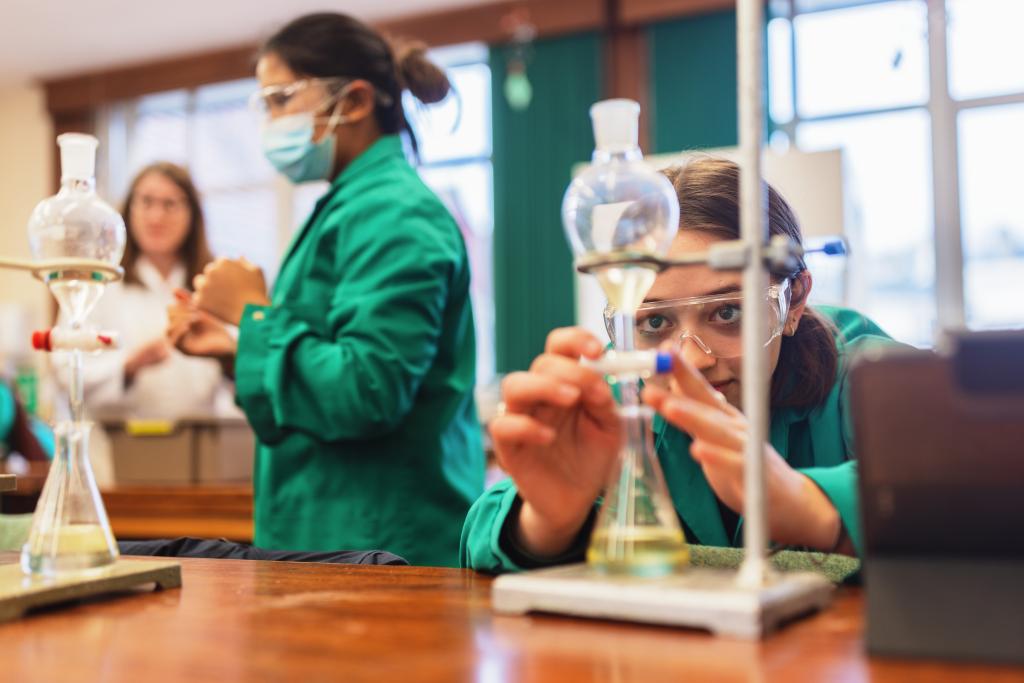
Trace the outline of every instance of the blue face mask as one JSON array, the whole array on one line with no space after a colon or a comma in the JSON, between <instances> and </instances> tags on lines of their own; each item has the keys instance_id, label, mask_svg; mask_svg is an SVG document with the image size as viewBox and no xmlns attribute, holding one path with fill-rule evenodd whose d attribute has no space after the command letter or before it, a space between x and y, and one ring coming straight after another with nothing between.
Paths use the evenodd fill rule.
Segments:
<instances>
[{"instance_id":1,"label":"blue face mask","mask_svg":"<svg viewBox=\"0 0 1024 683\"><path fill-rule=\"evenodd\" d=\"M328 126L328 133L318 142L313 142L315 118L314 112L305 112L280 117L266 122L262 130L262 148L265 156L276 169L295 183L328 179L334 165L336 136L334 130L344 119L336 112L331 116Z\"/></svg>"}]
</instances>

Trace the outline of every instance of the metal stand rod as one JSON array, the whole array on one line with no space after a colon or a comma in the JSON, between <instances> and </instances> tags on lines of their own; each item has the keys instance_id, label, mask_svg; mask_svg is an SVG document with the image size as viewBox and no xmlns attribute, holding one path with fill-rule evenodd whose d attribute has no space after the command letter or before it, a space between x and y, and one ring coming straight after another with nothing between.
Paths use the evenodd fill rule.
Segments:
<instances>
[{"instance_id":1,"label":"metal stand rod","mask_svg":"<svg viewBox=\"0 0 1024 683\"><path fill-rule=\"evenodd\" d=\"M763 448L767 440L769 415L767 350L762 346L760 331L765 329L767 312L762 301L768 286L768 274L762 259L750 257L744 269L742 285L744 318L742 328L743 359L742 364L742 407L750 426L744 457L744 519L743 524L745 557L737 578L742 586L761 587L772 572L767 557L767 529ZM761 178L761 154L764 121L762 100L764 93L762 74L763 33L764 29L763 0L738 0L737 13L739 137L740 141L740 213L741 237L751 254L760 254L767 242L767 189Z\"/></svg>"}]
</instances>

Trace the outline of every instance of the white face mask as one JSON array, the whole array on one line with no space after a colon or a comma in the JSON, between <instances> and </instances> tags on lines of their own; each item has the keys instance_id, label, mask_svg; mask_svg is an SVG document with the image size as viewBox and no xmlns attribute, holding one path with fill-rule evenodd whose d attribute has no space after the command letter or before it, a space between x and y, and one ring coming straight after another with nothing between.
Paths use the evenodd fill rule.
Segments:
<instances>
[{"instance_id":1,"label":"white face mask","mask_svg":"<svg viewBox=\"0 0 1024 683\"><path fill-rule=\"evenodd\" d=\"M334 109L327 125L327 132L319 142L313 141L317 116L311 111L282 116L265 122L262 129L262 148L265 156L276 169L295 183L328 179L334 166L336 143L336 128L347 120L340 112L340 103L347 92L347 88L335 96Z\"/></svg>"}]
</instances>

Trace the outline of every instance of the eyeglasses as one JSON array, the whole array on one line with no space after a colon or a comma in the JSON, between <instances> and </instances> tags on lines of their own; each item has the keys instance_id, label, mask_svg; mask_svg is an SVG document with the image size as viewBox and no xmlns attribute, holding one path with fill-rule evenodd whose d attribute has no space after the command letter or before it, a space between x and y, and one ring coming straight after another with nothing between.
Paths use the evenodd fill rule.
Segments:
<instances>
[{"instance_id":1,"label":"eyeglasses","mask_svg":"<svg viewBox=\"0 0 1024 683\"><path fill-rule=\"evenodd\" d=\"M249 108L258 115L265 117L272 111L276 112L285 111L294 97L304 91L318 86L322 87L325 94L323 99L312 111L318 111L324 108L336 97L341 93L344 87L354 79L341 77L326 77L302 79L287 84L267 86L253 93L249 98ZM375 97L382 106L389 106L393 100L387 95L375 90Z\"/></svg>"},{"instance_id":2,"label":"eyeglasses","mask_svg":"<svg viewBox=\"0 0 1024 683\"><path fill-rule=\"evenodd\" d=\"M136 195L131 202L133 208L149 211L160 207L165 213L172 214L183 211L188 207L184 200L178 199L160 198L147 195Z\"/></svg>"},{"instance_id":3,"label":"eyeglasses","mask_svg":"<svg viewBox=\"0 0 1024 683\"><path fill-rule=\"evenodd\" d=\"M688 338L706 354L719 358L735 358L742 355L741 327L742 317L742 295L738 292L645 303L638 308L635 321L635 345L641 349L652 349L660 347L667 342L674 342L680 349ZM766 328L759 335L765 347L782 333L790 303L789 280L768 287L765 298L768 311ZM605 309L605 322L611 338L615 341L614 326L615 309L610 306Z\"/></svg>"}]
</instances>

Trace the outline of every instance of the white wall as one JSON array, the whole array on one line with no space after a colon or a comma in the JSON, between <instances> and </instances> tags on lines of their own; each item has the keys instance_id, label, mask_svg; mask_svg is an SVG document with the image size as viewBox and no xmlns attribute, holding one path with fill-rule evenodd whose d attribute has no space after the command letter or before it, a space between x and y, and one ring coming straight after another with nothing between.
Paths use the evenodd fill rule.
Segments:
<instances>
[{"instance_id":1,"label":"white wall","mask_svg":"<svg viewBox=\"0 0 1024 683\"><path fill-rule=\"evenodd\" d=\"M52 149L54 142L50 120L45 108L43 88L32 85L0 88L0 255L12 257L29 257L29 250L26 229L28 218L36 203L53 192ZM50 308L49 295L43 285L25 273L0 270L0 356L10 352L12 344L29 344L28 334L32 328L46 323ZM17 310L26 318L19 324Z\"/></svg>"}]
</instances>

